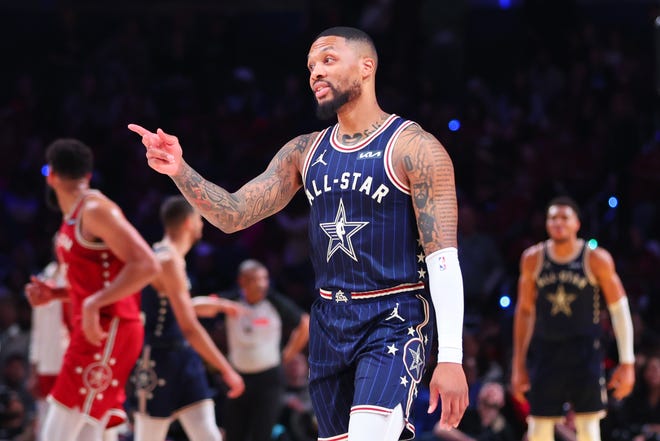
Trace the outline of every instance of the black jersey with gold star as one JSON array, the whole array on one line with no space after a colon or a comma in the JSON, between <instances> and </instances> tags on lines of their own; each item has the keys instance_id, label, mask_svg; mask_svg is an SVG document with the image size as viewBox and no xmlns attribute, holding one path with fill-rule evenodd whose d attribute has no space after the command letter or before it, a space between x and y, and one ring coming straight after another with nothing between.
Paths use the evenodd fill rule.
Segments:
<instances>
[{"instance_id":1,"label":"black jersey with gold star","mask_svg":"<svg viewBox=\"0 0 660 441\"><path fill-rule=\"evenodd\" d=\"M587 257L590 249L583 243L579 253L573 258L564 262L558 262L549 256L547 243L543 243L543 256L536 279L537 294L536 307L535 337L550 340L556 340L578 336L599 336L601 332L600 321L600 295L599 288L587 265Z\"/></svg>"}]
</instances>

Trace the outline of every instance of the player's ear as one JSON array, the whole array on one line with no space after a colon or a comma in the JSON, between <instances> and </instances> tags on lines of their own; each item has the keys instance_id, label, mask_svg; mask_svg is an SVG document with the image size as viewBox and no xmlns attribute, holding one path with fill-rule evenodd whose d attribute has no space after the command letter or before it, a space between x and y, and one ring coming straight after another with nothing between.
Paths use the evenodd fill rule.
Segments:
<instances>
[{"instance_id":1,"label":"player's ear","mask_svg":"<svg viewBox=\"0 0 660 441\"><path fill-rule=\"evenodd\" d=\"M376 60L372 57L364 56L361 61L361 73L364 78L374 75L376 68Z\"/></svg>"}]
</instances>

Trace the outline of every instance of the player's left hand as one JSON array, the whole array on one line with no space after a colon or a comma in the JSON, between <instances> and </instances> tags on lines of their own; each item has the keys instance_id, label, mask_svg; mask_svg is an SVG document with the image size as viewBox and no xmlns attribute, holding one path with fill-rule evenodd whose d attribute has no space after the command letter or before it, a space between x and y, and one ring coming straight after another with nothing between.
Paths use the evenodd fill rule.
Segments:
<instances>
[{"instance_id":1,"label":"player's left hand","mask_svg":"<svg viewBox=\"0 0 660 441\"><path fill-rule=\"evenodd\" d=\"M428 413L432 413L436 409L438 402L438 396L441 400L441 414L439 423L439 428L445 430L450 430L458 426L469 403L467 382L462 365L457 363L442 362L437 364L432 376L430 383L430 396Z\"/></svg>"},{"instance_id":2,"label":"player's left hand","mask_svg":"<svg viewBox=\"0 0 660 441\"><path fill-rule=\"evenodd\" d=\"M43 305L49 303L53 298L52 287L45 282L34 276L31 275L30 282L25 285L25 294L30 304L34 307Z\"/></svg>"},{"instance_id":3,"label":"player's left hand","mask_svg":"<svg viewBox=\"0 0 660 441\"><path fill-rule=\"evenodd\" d=\"M82 308L82 330L85 337L90 343L96 346L101 346L102 341L107 337L107 333L102 328L100 322L100 314L99 309L94 302L93 296L89 296L83 301Z\"/></svg>"},{"instance_id":4,"label":"player's left hand","mask_svg":"<svg viewBox=\"0 0 660 441\"><path fill-rule=\"evenodd\" d=\"M627 396L632 392L635 382L635 365L631 363L629 364L621 364L616 367L612 374L607 386L608 388L613 390L612 395L619 401Z\"/></svg>"}]
</instances>

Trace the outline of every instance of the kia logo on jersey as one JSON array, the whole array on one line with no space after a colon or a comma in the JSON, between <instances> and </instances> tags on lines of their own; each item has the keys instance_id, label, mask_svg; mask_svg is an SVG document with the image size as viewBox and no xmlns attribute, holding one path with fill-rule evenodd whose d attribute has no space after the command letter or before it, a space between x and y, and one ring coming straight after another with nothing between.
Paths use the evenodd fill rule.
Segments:
<instances>
[{"instance_id":1,"label":"kia logo on jersey","mask_svg":"<svg viewBox=\"0 0 660 441\"><path fill-rule=\"evenodd\" d=\"M380 151L365 151L367 152L362 152L358 154L358 159L372 159L381 158L382 156L382 152Z\"/></svg>"}]
</instances>

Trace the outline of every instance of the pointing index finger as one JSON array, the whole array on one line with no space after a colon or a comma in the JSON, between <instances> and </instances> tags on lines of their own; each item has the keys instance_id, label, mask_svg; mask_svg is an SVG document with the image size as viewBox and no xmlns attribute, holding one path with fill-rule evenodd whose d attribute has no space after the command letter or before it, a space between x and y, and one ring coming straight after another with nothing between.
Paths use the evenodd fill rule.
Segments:
<instances>
[{"instance_id":1,"label":"pointing index finger","mask_svg":"<svg viewBox=\"0 0 660 441\"><path fill-rule=\"evenodd\" d=\"M145 136L151 133L150 131L144 128L139 125L130 123L132 124L128 124L128 129L144 137Z\"/></svg>"}]
</instances>

